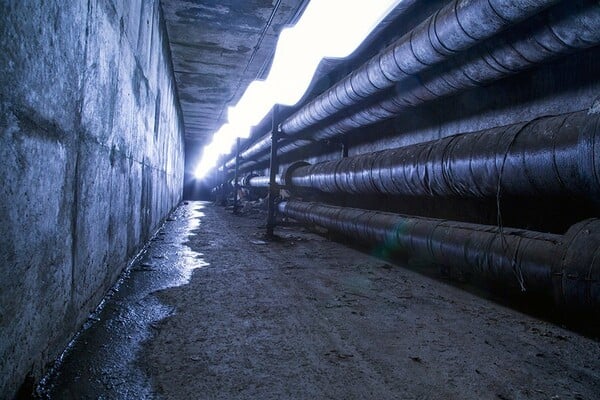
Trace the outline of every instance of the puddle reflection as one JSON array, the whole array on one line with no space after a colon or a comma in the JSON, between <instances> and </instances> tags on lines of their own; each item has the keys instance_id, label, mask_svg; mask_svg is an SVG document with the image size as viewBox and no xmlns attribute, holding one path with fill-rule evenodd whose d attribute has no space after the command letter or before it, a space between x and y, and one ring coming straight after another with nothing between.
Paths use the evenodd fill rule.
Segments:
<instances>
[{"instance_id":1,"label":"puddle reflection","mask_svg":"<svg viewBox=\"0 0 600 400\"><path fill-rule=\"evenodd\" d=\"M110 290L113 294L105 299L70 346L57 366L43 381L38 389L42 398L131 398L130 394L135 393L137 398L154 398L153 388L146 375L139 367L136 361L143 342L149 339L158 322L174 312L172 308L161 303L154 293L160 290L188 284L194 270L209 265L203 258L203 254L192 250L187 244L200 226L205 215L202 211L206 203L200 202L189 202L181 205L171 215L130 270L125 272L115 287Z\"/></svg>"},{"instance_id":2,"label":"puddle reflection","mask_svg":"<svg viewBox=\"0 0 600 400\"><path fill-rule=\"evenodd\" d=\"M210 265L210 264L203 259L203 254L193 250L185 244L188 241L195 235L194 231L200 227L202 218L206 215L201 210L206 206L201 203L194 206L190 203L187 210L188 212L187 224L185 228L186 232L182 232L181 237L182 240L180 244L182 248L177 261L177 267L180 275L179 279L174 286L180 286L189 283L193 272L196 269Z\"/></svg>"}]
</instances>

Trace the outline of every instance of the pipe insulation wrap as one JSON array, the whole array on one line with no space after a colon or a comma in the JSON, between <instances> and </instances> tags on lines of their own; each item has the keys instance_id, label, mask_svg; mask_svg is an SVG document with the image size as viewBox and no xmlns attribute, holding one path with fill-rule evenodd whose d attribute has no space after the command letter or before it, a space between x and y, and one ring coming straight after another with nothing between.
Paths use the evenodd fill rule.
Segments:
<instances>
[{"instance_id":1,"label":"pipe insulation wrap","mask_svg":"<svg viewBox=\"0 0 600 400\"><path fill-rule=\"evenodd\" d=\"M270 185L270 177L268 176L259 176L252 174L252 176L250 176L246 179L244 181L245 186L254 187L261 187L268 188ZM279 175L277 175L275 179L275 183L278 185L282 185L281 179Z\"/></svg>"},{"instance_id":2,"label":"pipe insulation wrap","mask_svg":"<svg viewBox=\"0 0 600 400\"><path fill-rule=\"evenodd\" d=\"M254 187L269 187L270 182L269 181L269 176L256 176L247 180L247 186Z\"/></svg>"},{"instance_id":3,"label":"pipe insulation wrap","mask_svg":"<svg viewBox=\"0 0 600 400\"><path fill-rule=\"evenodd\" d=\"M497 34L513 24L523 20L558 2L558 0L540 0L526 1L504 0L455 0L442 8L335 85L313 100L299 111L287 119L282 125L283 133L290 135L299 132L381 91L410 76L418 73L463 51L484 40Z\"/></svg>"},{"instance_id":4,"label":"pipe insulation wrap","mask_svg":"<svg viewBox=\"0 0 600 400\"><path fill-rule=\"evenodd\" d=\"M578 50L595 46L600 43L600 3L592 0L576 0L563 3L531 19L531 23L477 45L462 54L431 68L425 69L416 75L409 75L397 82L391 95L327 126L309 132L310 139L323 140L338 136L354 129L373 124L396 116L410 108L443 97L453 95L474 87L483 86L492 82L515 74L559 56ZM263 154L270 147L270 136L266 135L242 154L245 160L253 159L256 164L269 158ZM300 135L289 133L295 130L286 125L291 118L313 118L313 113L305 106L281 125L286 133L292 138ZM339 102L337 91L332 89L325 92L328 99L318 100L325 104ZM410 59L409 53L397 51L393 60ZM279 150L280 155L307 145L299 142L297 146ZM526 4L518 0L510 3ZM318 108L323 109L327 105L322 105ZM495 8L501 3L495 3Z\"/></svg>"},{"instance_id":5,"label":"pipe insulation wrap","mask_svg":"<svg viewBox=\"0 0 600 400\"><path fill-rule=\"evenodd\" d=\"M546 234L523 230L456 222L350 208L336 207L318 203L288 201L279 204L279 211L284 215L305 223L315 224L356 239L383 245L391 251L410 255L430 264L445 266L465 276L477 276L505 286L547 296L553 296L557 305L580 309L591 309L596 312L600 312L600 219L589 219L572 226L565 235Z\"/></svg>"},{"instance_id":6,"label":"pipe insulation wrap","mask_svg":"<svg viewBox=\"0 0 600 400\"><path fill-rule=\"evenodd\" d=\"M331 193L339 192L357 194L378 193L395 195L488 198L502 194L536 196L565 195L588 196L597 202L600 198L600 114L585 111L565 115L541 118L527 123L522 123L470 133L466 133L400 148L370 153L312 165L300 166L291 172L291 186L312 188Z\"/></svg>"},{"instance_id":7,"label":"pipe insulation wrap","mask_svg":"<svg viewBox=\"0 0 600 400\"><path fill-rule=\"evenodd\" d=\"M245 161L250 160L256 155L269 149L271 145L271 135L270 133L264 136L263 136L255 143L241 153L240 154L240 158ZM232 168L235 164L235 158L226 162L225 165L228 168Z\"/></svg>"},{"instance_id":8,"label":"pipe insulation wrap","mask_svg":"<svg viewBox=\"0 0 600 400\"><path fill-rule=\"evenodd\" d=\"M242 178L242 186L250 186L249 184L250 180L260 175L254 173L250 173L243 177Z\"/></svg>"},{"instance_id":9,"label":"pipe insulation wrap","mask_svg":"<svg viewBox=\"0 0 600 400\"><path fill-rule=\"evenodd\" d=\"M254 144L242 153L240 154L240 158L246 161L245 166L256 163L253 159L255 156L269 149L271 145L271 133L262 137ZM301 139L295 140L282 140L279 146L278 153L288 153L297 149L306 147L314 142L313 140ZM235 166L235 158L230 160L225 164L227 168L231 168ZM268 158L268 154L261 158L267 160Z\"/></svg>"},{"instance_id":10,"label":"pipe insulation wrap","mask_svg":"<svg viewBox=\"0 0 600 400\"><path fill-rule=\"evenodd\" d=\"M500 0L490 1L484 0L455 0L430 17L357 70L305 106L282 124L283 133L291 135L347 107L355 104L364 98L390 87L408 75L417 73L459 51L467 49L475 43L493 35L512 24L528 17L557 2L557 0L518 1ZM240 155L247 160L270 147L270 135L266 135ZM229 161L226 166L232 168L235 162Z\"/></svg>"},{"instance_id":11,"label":"pipe insulation wrap","mask_svg":"<svg viewBox=\"0 0 600 400\"><path fill-rule=\"evenodd\" d=\"M466 53L465 57L456 57L443 64L431 68L419 74L417 79L410 79L397 84L392 95L349 116L311 133L312 138L322 140L393 117L410 108L475 87L479 87L523 71L561 55L598 45L600 41L600 2L592 0L577 0L562 3L548 12L533 18L531 24L483 43Z\"/></svg>"}]
</instances>

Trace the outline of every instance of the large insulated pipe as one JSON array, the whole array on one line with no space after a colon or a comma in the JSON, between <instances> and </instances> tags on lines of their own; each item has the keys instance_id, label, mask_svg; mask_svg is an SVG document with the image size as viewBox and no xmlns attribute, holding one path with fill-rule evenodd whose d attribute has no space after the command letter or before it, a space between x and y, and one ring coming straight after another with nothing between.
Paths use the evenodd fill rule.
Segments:
<instances>
[{"instance_id":1,"label":"large insulated pipe","mask_svg":"<svg viewBox=\"0 0 600 400\"><path fill-rule=\"evenodd\" d=\"M352 73L290 117L282 125L283 134L291 136L313 124L328 117L349 106L356 104L364 98L391 87L395 84L460 52L500 32L509 26L539 12L557 2L559 0L531 0L525 1L503 0L454 0L431 16ZM270 147L270 135L265 135L241 154L242 159L249 160ZM228 169L234 166L234 160L227 162Z\"/></svg>"},{"instance_id":2,"label":"large insulated pipe","mask_svg":"<svg viewBox=\"0 0 600 400\"><path fill-rule=\"evenodd\" d=\"M282 124L283 131L290 135L301 131L347 108L357 104L364 99L393 86L403 80L447 59L500 32L513 24L523 20L558 2L558 0L515 1L511 0L454 0L438 11L332 87L305 106Z\"/></svg>"},{"instance_id":3,"label":"large insulated pipe","mask_svg":"<svg viewBox=\"0 0 600 400\"><path fill-rule=\"evenodd\" d=\"M247 180L247 186L252 187L269 187L269 176L256 176Z\"/></svg>"},{"instance_id":4,"label":"large insulated pipe","mask_svg":"<svg viewBox=\"0 0 600 400\"><path fill-rule=\"evenodd\" d=\"M269 149L271 144L271 137L270 133L260 138L256 143L255 143L239 155L241 159L246 161L243 165L248 165L252 163L255 156ZM287 153L296 149L308 146L315 141L304 139L290 141L282 140L278 153ZM235 159L233 159L224 164L228 168L232 168L235 164ZM268 155L265 155L264 160L268 159Z\"/></svg>"},{"instance_id":5,"label":"large insulated pipe","mask_svg":"<svg viewBox=\"0 0 600 400\"><path fill-rule=\"evenodd\" d=\"M271 136L270 131L268 134L263 136L255 143L245 150L240 154L240 158L245 161L250 160L258 154L270 149L271 143ZM227 161L225 165L227 168L231 168L235 163L235 159Z\"/></svg>"},{"instance_id":6,"label":"large insulated pipe","mask_svg":"<svg viewBox=\"0 0 600 400\"><path fill-rule=\"evenodd\" d=\"M269 180L269 176L258 176L254 175L244 180L244 182L245 186L254 187L263 187L267 188L270 184ZM281 185L281 179L279 175L277 175L275 179L277 184Z\"/></svg>"},{"instance_id":7,"label":"large insulated pipe","mask_svg":"<svg viewBox=\"0 0 600 400\"><path fill-rule=\"evenodd\" d=\"M416 75L397 84L392 95L351 115L320 129L310 132L310 138L317 140L329 139L355 129L391 118L408 109L439 98L456 94L467 89L488 84L492 82L518 73L563 54L595 46L600 43L600 3L592 0L577 0L565 2L533 19L528 26L481 44L466 52L464 56L459 56ZM263 154L270 146L269 137L263 137L250 148L242 153L245 160L263 161L267 158ZM284 154L301 146L290 146L280 149L280 154ZM394 56L400 60L404 56L398 53Z\"/></svg>"},{"instance_id":8,"label":"large insulated pipe","mask_svg":"<svg viewBox=\"0 0 600 400\"><path fill-rule=\"evenodd\" d=\"M308 187L331 193L340 192L359 194L376 193L417 196L468 197L482 198L495 196L500 193L521 196L572 195L591 197L595 200L600 200L600 112L585 111L565 115L541 118L527 123L522 123L471 133L466 133L428 142L311 165L301 166L293 170L287 184L294 187Z\"/></svg>"},{"instance_id":9,"label":"large insulated pipe","mask_svg":"<svg viewBox=\"0 0 600 400\"><path fill-rule=\"evenodd\" d=\"M476 276L506 286L544 295L552 295L557 305L581 310L587 308L600 313L600 219L589 219L572 226L565 235L547 234L529 231L416 217L358 209L337 207L316 203L289 201L280 203L279 210L282 214L302 222L315 224L339 233L365 241L385 245L388 250L409 255L433 265L445 266L466 276Z\"/></svg>"},{"instance_id":10,"label":"large insulated pipe","mask_svg":"<svg viewBox=\"0 0 600 400\"><path fill-rule=\"evenodd\" d=\"M396 86L395 93L389 97L312 133L311 137L318 140L328 139L354 129L372 124L395 116L409 108L475 87L482 86L525 70L557 56L598 45L600 41L600 3L595 0L579 0L566 2L552 9L542 17L533 19L523 32L510 32L468 52L467 56L453 59L448 62L425 71L418 75L418 79L413 79Z\"/></svg>"}]
</instances>

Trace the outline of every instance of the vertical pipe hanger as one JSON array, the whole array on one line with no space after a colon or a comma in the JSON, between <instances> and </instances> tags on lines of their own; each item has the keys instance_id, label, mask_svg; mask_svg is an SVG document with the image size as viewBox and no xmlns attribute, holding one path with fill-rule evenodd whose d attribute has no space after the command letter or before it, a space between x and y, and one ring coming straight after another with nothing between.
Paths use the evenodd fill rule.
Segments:
<instances>
[{"instance_id":1,"label":"vertical pipe hanger","mask_svg":"<svg viewBox=\"0 0 600 400\"><path fill-rule=\"evenodd\" d=\"M211 185L212 189L211 190L211 195L214 195L214 204L218 204L219 200L218 180L218 170L219 169L215 168L213 173L213 177L214 181Z\"/></svg>"},{"instance_id":2,"label":"vertical pipe hanger","mask_svg":"<svg viewBox=\"0 0 600 400\"><path fill-rule=\"evenodd\" d=\"M276 178L278 170L278 161L277 157L278 143L280 136L278 125L279 112L278 105L274 105L272 112L271 143L270 165L269 174L269 186L268 209L268 216L266 228L267 228L267 236L272 237L274 234L274 228L276 224L275 209L275 197L277 196L279 187L278 187Z\"/></svg>"},{"instance_id":3,"label":"vertical pipe hanger","mask_svg":"<svg viewBox=\"0 0 600 400\"><path fill-rule=\"evenodd\" d=\"M236 143L236 153L235 162L234 185L234 189L235 193L234 194L233 213L236 214L238 213L239 203L239 197L238 199L239 191L239 182L238 173L239 169L240 151L240 139L238 136Z\"/></svg>"},{"instance_id":4,"label":"vertical pipe hanger","mask_svg":"<svg viewBox=\"0 0 600 400\"><path fill-rule=\"evenodd\" d=\"M227 179L227 172L225 162L223 164L223 171L222 180L223 178L222 185L222 192L221 205L226 207L227 203L227 188L228 184Z\"/></svg>"}]
</instances>

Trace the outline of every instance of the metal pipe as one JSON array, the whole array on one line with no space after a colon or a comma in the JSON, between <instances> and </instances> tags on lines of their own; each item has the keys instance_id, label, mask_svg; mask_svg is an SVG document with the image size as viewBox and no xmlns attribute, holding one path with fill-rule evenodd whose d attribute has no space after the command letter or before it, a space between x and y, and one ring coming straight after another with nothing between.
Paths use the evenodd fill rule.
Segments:
<instances>
[{"instance_id":1,"label":"metal pipe","mask_svg":"<svg viewBox=\"0 0 600 400\"><path fill-rule=\"evenodd\" d=\"M558 116L541 118L530 122L457 135L429 142L310 165L300 166L291 172L291 186L313 188L332 193L340 192L357 194L378 193L398 195L484 198L504 194L523 196L571 195L591 197L594 201L600 198L600 114L584 111Z\"/></svg>"},{"instance_id":2,"label":"metal pipe","mask_svg":"<svg viewBox=\"0 0 600 400\"><path fill-rule=\"evenodd\" d=\"M271 133L263 136L255 143L247 149L241 153L241 158L244 160L250 160L257 155L269 149L271 145ZM228 162L224 165L230 169L234 162L234 159L228 161Z\"/></svg>"},{"instance_id":3,"label":"metal pipe","mask_svg":"<svg viewBox=\"0 0 600 400\"><path fill-rule=\"evenodd\" d=\"M514 1L510 0L455 0L442 8L360 67L302 108L283 122L282 127L284 134L292 135L328 118L346 108L356 105L361 101L437 64L448 59L480 42L497 34L512 25L540 12L559 1L555 0Z\"/></svg>"},{"instance_id":4,"label":"metal pipe","mask_svg":"<svg viewBox=\"0 0 600 400\"><path fill-rule=\"evenodd\" d=\"M242 159L246 160L250 160L258 154L269 151L271 140L270 134L266 134L258 139L258 140L247 149L242 152ZM421 0L403 0L385 19L395 20L405 13ZM227 168L232 168L234 164L234 160L232 159L226 163ZM380 29L387 24L383 23L375 29ZM263 161L268 159L268 154L263 157ZM556 0L546 0L547 4ZM378 35L375 31L370 34L373 35ZM302 147L309 143L303 142ZM536 1L541 3L541 0L536 0Z\"/></svg>"},{"instance_id":5,"label":"metal pipe","mask_svg":"<svg viewBox=\"0 0 600 400\"><path fill-rule=\"evenodd\" d=\"M270 184L270 176L257 176L255 175L246 180L246 186L258 188L259 187L267 188ZM280 175L276 175L275 179L275 183L278 185L282 184Z\"/></svg>"},{"instance_id":6,"label":"metal pipe","mask_svg":"<svg viewBox=\"0 0 600 400\"><path fill-rule=\"evenodd\" d=\"M255 165L260 161L255 160L256 155L260 154L270 148L271 142L270 134L268 134L259 139L255 144L243 152L241 154L241 158L247 162L244 165L246 168L250 166ZM281 154L285 154L300 148L305 147L315 142L313 140L301 139L295 140L281 140L277 150ZM257 159L261 161L265 161L269 159L269 154L268 152ZM230 159L225 165L229 168L235 164L229 164L235 161Z\"/></svg>"},{"instance_id":7,"label":"metal pipe","mask_svg":"<svg viewBox=\"0 0 600 400\"><path fill-rule=\"evenodd\" d=\"M311 132L310 137L315 140L329 139L355 129L391 118L412 107L420 105L432 100L456 94L467 89L488 84L494 81L513 75L558 56L580 49L592 47L600 43L600 4L592 0L577 0L566 2L535 18L526 26L476 46L464 54L399 82L390 96L329 125ZM253 160L256 164L269 158L262 153L269 148L270 143L263 137L242 154L245 160ZM280 149L281 154L304 147L306 142ZM409 54L402 54L397 52L394 59L409 58ZM351 85L346 85L349 90L353 89ZM291 138L298 134L289 134Z\"/></svg>"},{"instance_id":8,"label":"metal pipe","mask_svg":"<svg viewBox=\"0 0 600 400\"><path fill-rule=\"evenodd\" d=\"M247 185L251 187L269 187L270 180L270 176L256 176L251 178L247 180Z\"/></svg>"},{"instance_id":9,"label":"metal pipe","mask_svg":"<svg viewBox=\"0 0 600 400\"><path fill-rule=\"evenodd\" d=\"M311 137L317 140L324 140L352 130L391 118L412 107L475 87L482 86L518 73L547 61L555 57L598 45L600 41L600 3L592 0L577 0L563 3L518 31L511 31L506 35L478 46L468 53L466 57L456 58L419 74L417 79L412 79L397 86L393 95L312 133Z\"/></svg>"},{"instance_id":10,"label":"metal pipe","mask_svg":"<svg viewBox=\"0 0 600 400\"><path fill-rule=\"evenodd\" d=\"M249 173L249 174L243 177L242 180L242 186L250 186L249 183L250 180L255 177L260 176L254 173Z\"/></svg>"},{"instance_id":11,"label":"metal pipe","mask_svg":"<svg viewBox=\"0 0 600 400\"><path fill-rule=\"evenodd\" d=\"M600 219L588 219L573 226L563 235L547 234L530 231L417 217L358 209L337 207L316 203L289 201L280 203L279 210L283 214L302 222L315 224L339 233L365 241L382 245L389 251L405 254L430 264L444 266L464 276L477 276L504 286L547 296L553 296L556 304L580 310L585 309L600 313Z\"/></svg>"}]
</instances>

